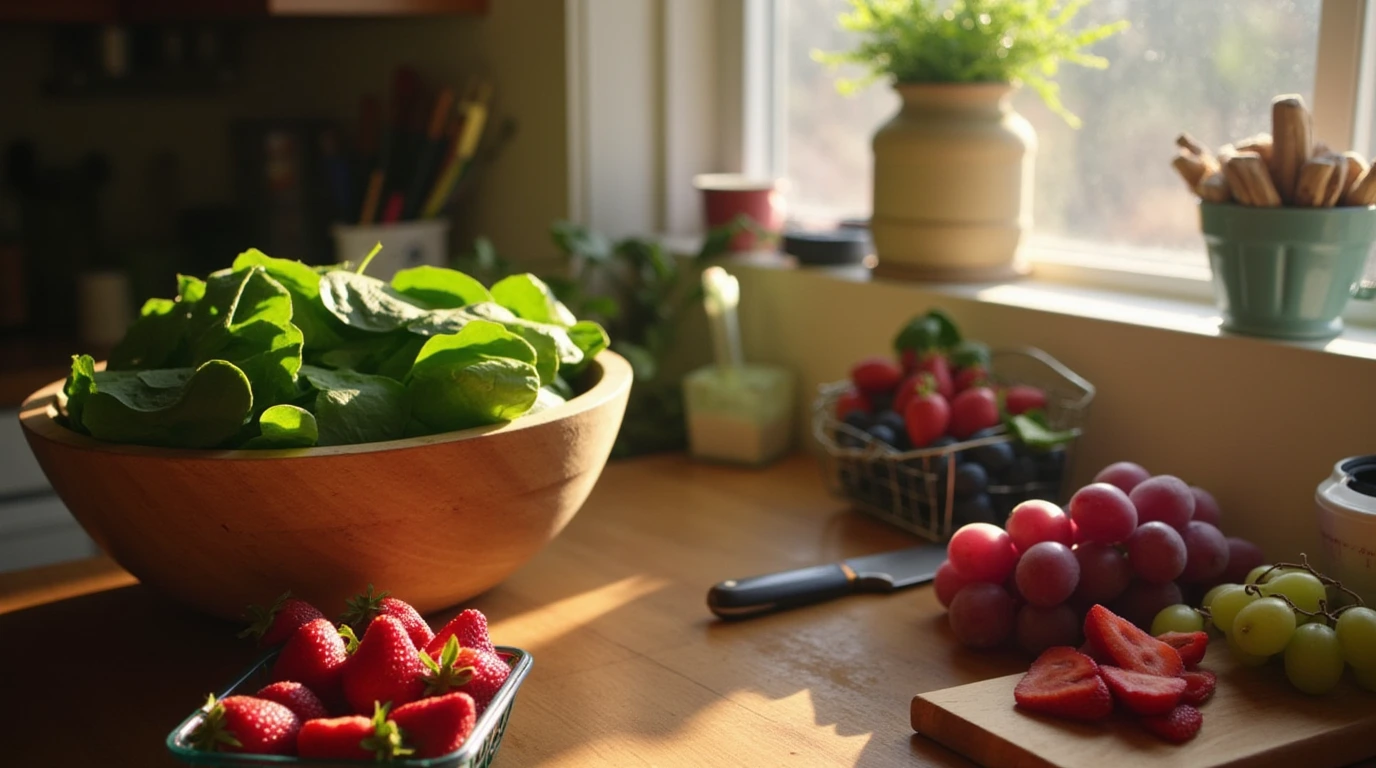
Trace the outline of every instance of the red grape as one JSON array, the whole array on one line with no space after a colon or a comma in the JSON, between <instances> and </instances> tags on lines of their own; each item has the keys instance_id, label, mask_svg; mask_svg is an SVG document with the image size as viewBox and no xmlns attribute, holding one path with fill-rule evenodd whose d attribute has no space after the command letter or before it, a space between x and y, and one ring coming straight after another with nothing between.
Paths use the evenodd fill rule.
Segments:
<instances>
[{"instance_id":1,"label":"red grape","mask_svg":"<svg viewBox=\"0 0 1376 768\"><path fill-rule=\"evenodd\" d=\"M1193 517L1195 509L1195 498L1188 485L1178 478L1170 475L1159 475L1151 478L1139 484L1130 492L1129 497L1137 511L1139 523L1151 521L1160 521L1178 530L1182 530Z\"/></svg>"},{"instance_id":2,"label":"red grape","mask_svg":"<svg viewBox=\"0 0 1376 768\"><path fill-rule=\"evenodd\" d=\"M1105 483L1116 486L1125 493L1130 493L1135 486L1151 477L1150 473L1144 468L1136 463L1123 461L1111 464L1103 469L1094 477L1093 482L1098 483Z\"/></svg>"},{"instance_id":3,"label":"red grape","mask_svg":"<svg viewBox=\"0 0 1376 768\"><path fill-rule=\"evenodd\" d=\"M1206 523L1191 521L1181 533L1187 552L1187 563L1180 577L1181 581L1201 583L1210 581L1222 575L1227 568L1229 560L1229 546L1223 534L1215 527Z\"/></svg>"},{"instance_id":4,"label":"red grape","mask_svg":"<svg viewBox=\"0 0 1376 768\"><path fill-rule=\"evenodd\" d=\"M956 595L970 582L962 577L948 560L942 563L937 569L934 579L934 588L938 599L942 606L948 608Z\"/></svg>"},{"instance_id":5,"label":"red grape","mask_svg":"<svg viewBox=\"0 0 1376 768\"><path fill-rule=\"evenodd\" d=\"M1080 580L1080 569L1078 561L1071 549L1064 544L1048 541L1035 544L1023 553L1016 567L1016 583L1019 593L1031 604L1043 607L1049 607L1062 603L1073 594Z\"/></svg>"},{"instance_id":6,"label":"red grape","mask_svg":"<svg viewBox=\"0 0 1376 768\"><path fill-rule=\"evenodd\" d=\"M1228 546L1228 563L1219 580L1224 583L1242 584L1251 570L1267 562L1261 548L1249 541L1236 537L1227 537L1226 541Z\"/></svg>"},{"instance_id":7,"label":"red grape","mask_svg":"<svg viewBox=\"0 0 1376 768\"><path fill-rule=\"evenodd\" d=\"M1193 519L1219 527L1221 526L1221 510L1216 500L1212 494L1201 488L1191 486L1190 490L1195 499L1195 510Z\"/></svg>"},{"instance_id":8,"label":"red grape","mask_svg":"<svg viewBox=\"0 0 1376 768\"><path fill-rule=\"evenodd\" d=\"M1153 584L1141 581L1134 581L1116 602L1111 606L1112 610L1144 630L1148 630L1157 613L1165 607L1181 603L1184 598L1179 587L1174 581L1161 584Z\"/></svg>"},{"instance_id":9,"label":"red grape","mask_svg":"<svg viewBox=\"0 0 1376 768\"><path fill-rule=\"evenodd\" d=\"M1024 650L1033 655L1039 655L1048 648L1058 646L1078 647L1082 640L1082 619L1069 605L1062 604L1048 608L1026 605L1018 611L1015 633L1018 644Z\"/></svg>"},{"instance_id":10,"label":"red grape","mask_svg":"<svg viewBox=\"0 0 1376 768\"><path fill-rule=\"evenodd\" d=\"M1130 567L1144 581L1158 584L1173 581L1182 573L1186 565L1187 555L1185 544L1179 533L1172 527L1161 521L1150 521L1140 525L1126 541Z\"/></svg>"},{"instance_id":11,"label":"red grape","mask_svg":"<svg viewBox=\"0 0 1376 768\"><path fill-rule=\"evenodd\" d=\"M974 523L963 526L955 532L948 545L948 557L951 564L964 579L999 584L1011 573L1018 560L1018 554L1009 535L1002 529L995 525L987 523Z\"/></svg>"},{"instance_id":12,"label":"red grape","mask_svg":"<svg viewBox=\"0 0 1376 768\"><path fill-rule=\"evenodd\" d=\"M1025 552L1035 544L1045 541L1054 541L1069 546L1074 543L1070 520L1059 506L1046 500L1033 499L1019 503L1011 512L1005 524L1005 528L1019 552Z\"/></svg>"},{"instance_id":13,"label":"red grape","mask_svg":"<svg viewBox=\"0 0 1376 768\"><path fill-rule=\"evenodd\" d=\"M1078 526L1080 536L1084 541L1115 544L1125 541L1137 527L1137 512L1127 494L1115 486L1104 483L1094 483L1078 490L1072 497L1069 504L1070 515Z\"/></svg>"},{"instance_id":14,"label":"red grape","mask_svg":"<svg viewBox=\"0 0 1376 768\"><path fill-rule=\"evenodd\" d=\"M1132 577L1131 568L1125 555L1113 546L1093 543L1078 545L1074 551L1080 567L1080 581L1075 594L1076 601L1091 605L1097 603L1106 604L1117 598L1127 589Z\"/></svg>"},{"instance_id":15,"label":"red grape","mask_svg":"<svg viewBox=\"0 0 1376 768\"><path fill-rule=\"evenodd\" d=\"M972 583L959 592L949 607L948 618L951 627L958 640L965 646L975 648L991 648L1004 642L1012 633L1015 621L1015 602L1001 586L988 583Z\"/></svg>"}]
</instances>

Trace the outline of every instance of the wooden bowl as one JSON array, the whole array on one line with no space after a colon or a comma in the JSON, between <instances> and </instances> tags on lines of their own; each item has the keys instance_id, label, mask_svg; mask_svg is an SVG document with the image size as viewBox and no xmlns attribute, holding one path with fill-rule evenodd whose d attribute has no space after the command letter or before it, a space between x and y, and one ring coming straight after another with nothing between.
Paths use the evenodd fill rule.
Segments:
<instances>
[{"instance_id":1,"label":"wooden bowl","mask_svg":"<svg viewBox=\"0 0 1376 768\"><path fill-rule=\"evenodd\" d=\"M585 501L606 462L624 414L632 378L630 366L622 357L604 350L588 373L592 388L561 406L505 424L388 442L288 450L201 450L161 448L105 443L69 430L55 420L61 380L34 393L21 408L20 418L28 443L57 493L83 527L110 556L147 585L183 603L224 618L241 619L247 603L265 604L288 588L332 617L343 611L345 599L371 583L407 601L424 613L456 604L495 586L534 556L564 528Z\"/></svg>"}]
</instances>

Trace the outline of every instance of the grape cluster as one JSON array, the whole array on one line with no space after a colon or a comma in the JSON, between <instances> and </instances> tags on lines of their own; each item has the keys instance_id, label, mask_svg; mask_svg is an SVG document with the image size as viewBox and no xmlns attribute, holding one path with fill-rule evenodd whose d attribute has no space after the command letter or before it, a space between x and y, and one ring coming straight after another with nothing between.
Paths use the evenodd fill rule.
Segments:
<instances>
[{"instance_id":1,"label":"grape cluster","mask_svg":"<svg viewBox=\"0 0 1376 768\"><path fill-rule=\"evenodd\" d=\"M1336 582L1312 569L1307 563L1264 565L1252 569L1240 583L1222 583L1206 592L1199 612L1182 603L1164 608L1154 620L1152 631L1185 631L1182 627L1204 628L1205 620L1225 636L1233 658L1248 666L1260 666L1275 658L1282 659L1288 680L1298 689L1309 694L1326 694L1340 683L1346 667L1350 666L1359 685L1376 693L1376 611L1362 605L1360 599Z\"/></svg>"},{"instance_id":2,"label":"grape cluster","mask_svg":"<svg viewBox=\"0 0 1376 768\"><path fill-rule=\"evenodd\" d=\"M960 643L972 648L992 648L1013 640L1028 653L1037 654L1051 646L1080 644L1084 616L1092 605L1102 604L1146 630L1162 610L1184 602L1184 590L1194 593L1235 576L1239 580L1265 560L1259 548L1244 539L1225 537L1218 527L1222 515L1212 495L1171 475L1153 476L1136 463L1120 462L1102 469L1091 484L1074 493L1065 509L1046 500L1027 500L1014 507L1003 527L988 523L971 523L957 530L948 544L948 559L936 572L935 589L939 601L948 608L949 624Z\"/></svg>"}]
</instances>

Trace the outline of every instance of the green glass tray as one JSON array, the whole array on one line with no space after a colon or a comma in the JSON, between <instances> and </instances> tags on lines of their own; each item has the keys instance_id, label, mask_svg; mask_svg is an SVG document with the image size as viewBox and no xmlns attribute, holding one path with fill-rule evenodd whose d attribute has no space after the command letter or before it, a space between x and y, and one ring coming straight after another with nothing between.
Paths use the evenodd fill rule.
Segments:
<instances>
[{"instance_id":1,"label":"green glass tray","mask_svg":"<svg viewBox=\"0 0 1376 768\"><path fill-rule=\"evenodd\" d=\"M517 691L533 664L532 655L518 648L497 645L496 652L512 667L512 672L482 715L477 719L473 732L459 750L440 757L398 760L388 764L400 768L487 768L497 753L514 704ZM222 766L226 768L238 768L242 766L310 766L314 768L333 766L343 768L370 764L366 761L344 761L305 759L291 756L215 753L192 748L190 737L205 715L199 709L192 713L166 737L166 747L181 762L197 766ZM239 693L250 693L270 682L271 664L278 654L275 649L258 660L216 697L221 698Z\"/></svg>"}]
</instances>

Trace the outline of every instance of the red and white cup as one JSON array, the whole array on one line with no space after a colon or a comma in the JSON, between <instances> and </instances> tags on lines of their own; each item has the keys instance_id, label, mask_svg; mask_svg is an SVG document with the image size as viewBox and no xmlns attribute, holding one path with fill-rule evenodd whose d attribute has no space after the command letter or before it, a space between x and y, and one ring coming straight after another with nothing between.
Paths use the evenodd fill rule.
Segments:
<instances>
[{"instance_id":1,"label":"red and white cup","mask_svg":"<svg viewBox=\"0 0 1376 768\"><path fill-rule=\"evenodd\" d=\"M731 241L730 249L737 252L757 250L762 246L760 233L771 237L771 244L776 244L784 223L785 207L781 184L778 180L766 179L738 174L704 174L694 177L694 186L702 191L706 224L709 230L726 225L742 215L753 221L760 232L750 231L741 232Z\"/></svg>"}]
</instances>

